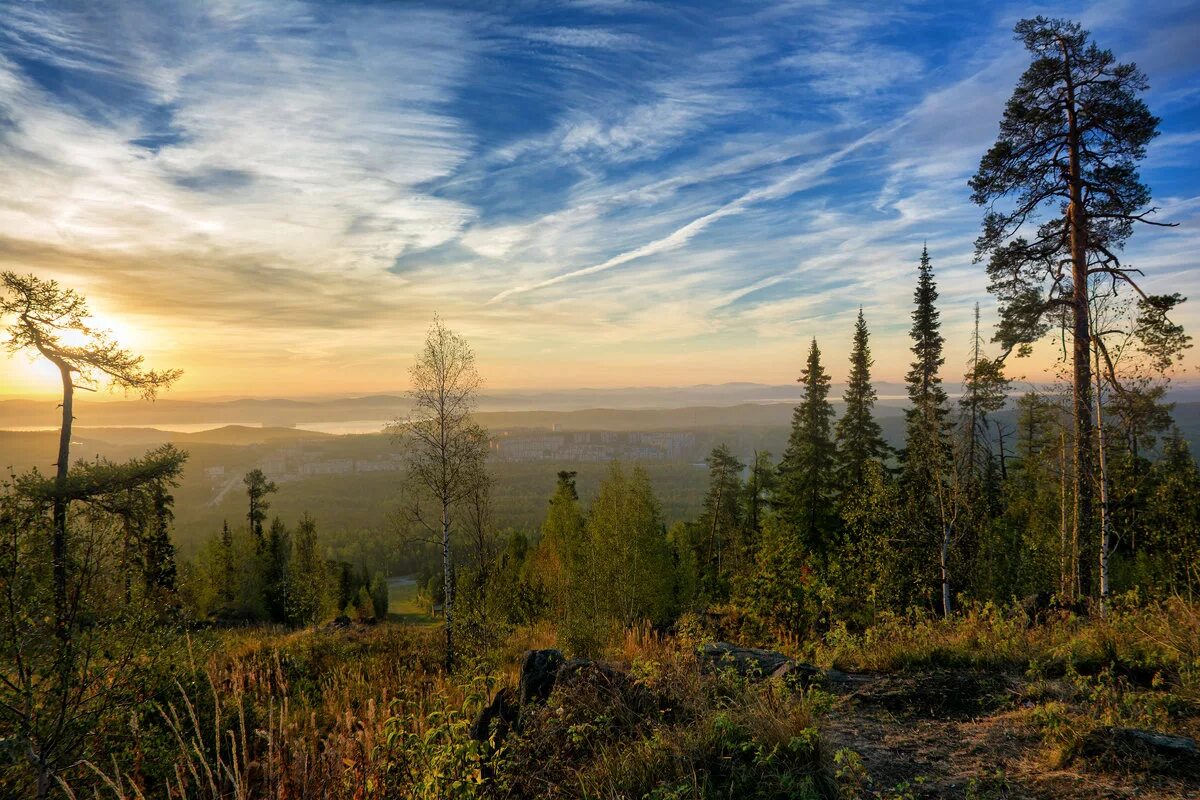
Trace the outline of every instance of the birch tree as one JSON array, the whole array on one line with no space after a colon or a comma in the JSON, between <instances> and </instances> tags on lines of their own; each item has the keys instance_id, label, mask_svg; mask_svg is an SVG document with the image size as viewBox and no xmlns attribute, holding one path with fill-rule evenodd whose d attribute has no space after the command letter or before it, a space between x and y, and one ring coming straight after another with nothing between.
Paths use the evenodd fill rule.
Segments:
<instances>
[{"instance_id":1,"label":"birch tree","mask_svg":"<svg viewBox=\"0 0 1200 800\"><path fill-rule=\"evenodd\" d=\"M488 443L486 432L473 419L482 380L477 370L474 352L465 339L448 329L436 315L410 373L412 387L409 392L413 405L408 417L393 426L407 453L409 477L436 505L440 517L435 521L427 520L418 503L413 506L413 516L427 530L440 537L444 585L445 665L448 672L454 667L454 589L451 541L453 529L452 508L475 490L487 455Z\"/></svg>"}]
</instances>

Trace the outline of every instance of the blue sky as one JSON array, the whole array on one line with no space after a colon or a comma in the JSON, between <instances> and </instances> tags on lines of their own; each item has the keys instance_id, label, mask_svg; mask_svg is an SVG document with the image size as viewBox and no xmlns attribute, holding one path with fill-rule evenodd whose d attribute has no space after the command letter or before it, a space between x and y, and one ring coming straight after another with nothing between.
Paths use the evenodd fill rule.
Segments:
<instances>
[{"instance_id":1,"label":"blue sky","mask_svg":"<svg viewBox=\"0 0 1200 800\"><path fill-rule=\"evenodd\" d=\"M617 0L558 3L223 2L206 3L0 2L0 266L52 275L85 290L108 323L156 360L188 371L182 391L262 394L396 389L435 310L474 343L488 382L497 387L652 385L795 380L810 337L818 336L835 380L842 378L853 317L862 304L873 332L879 379L899 380L909 361L906 336L916 260L927 240L942 293L949 380L961 374L974 302L993 318L983 267L971 262L981 212L969 202L966 182L994 137L1004 102L1028 60L1010 32L1016 19L1038 13L1077 19L1122 60L1135 60L1151 78L1147 101L1163 123L1142 170L1163 216L1181 227L1137 231L1127 250L1129 262L1146 270L1150 289L1196 294L1200 226L1200 7L1195 2L997 3L657 3ZM42 374L6 361L0 369L12 392L39 391ZM1048 348L1013 374L1040 375L1054 355ZM1200 315L1191 308L1180 317L1194 329Z\"/></svg>"}]
</instances>

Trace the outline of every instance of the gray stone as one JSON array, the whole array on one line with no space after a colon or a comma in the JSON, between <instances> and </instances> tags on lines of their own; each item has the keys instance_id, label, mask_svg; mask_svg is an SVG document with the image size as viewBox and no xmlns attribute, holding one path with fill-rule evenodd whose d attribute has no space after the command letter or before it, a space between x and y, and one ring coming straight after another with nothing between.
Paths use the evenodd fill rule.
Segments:
<instances>
[{"instance_id":1,"label":"gray stone","mask_svg":"<svg viewBox=\"0 0 1200 800\"><path fill-rule=\"evenodd\" d=\"M532 702L544 702L550 695L557 679L558 670L567 661L562 653L556 649L528 650L523 659L519 678L518 695L519 704L523 706Z\"/></svg>"},{"instance_id":2,"label":"gray stone","mask_svg":"<svg viewBox=\"0 0 1200 800\"><path fill-rule=\"evenodd\" d=\"M750 680L781 679L791 685L803 688L818 682L846 680L846 675L835 670L824 670L814 666L793 660L779 652L756 648L739 647L725 642L717 642L704 645L698 653L703 671L713 671L732 668L737 674Z\"/></svg>"}]
</instances>

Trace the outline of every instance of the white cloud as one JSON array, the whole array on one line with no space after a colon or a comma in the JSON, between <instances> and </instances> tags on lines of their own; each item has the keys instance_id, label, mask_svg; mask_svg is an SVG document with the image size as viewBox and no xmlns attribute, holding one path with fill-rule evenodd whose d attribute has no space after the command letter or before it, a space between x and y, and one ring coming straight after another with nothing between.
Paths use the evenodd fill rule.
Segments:
<instances>
[{"instance_id":1,"label":"white cloud","mask_svg":"<svg viewBox=\"0 0 1200 800\"><path fill-rule=\"evenodd\" d=\"M995 134L1002 105L1025 62L1004 21L929 54L886 35L895 27L923 24L920 10L812 2L684 14L626 1L614 17L592 3L569 25L530 27L500 14L390 4L358 6L264 0L159 8L129 2L63 12L51 3L1 6L0 60L0 264L47 270L96 292L116 313L135 313L164 340L231 354L251 382L266 368L314 370L349 363L375 381L406 360L435 307L478 344L481 355L527 376L543 365L530 354L550 350L606 375L619 373L607 361L646 365L635 381L659 380L655 355L703 380L778 379L798 340L819 333L830 363L840 363L857 306L865 305L886 378L903 372L913 272L922 241L928 238L942 288L947 335L957 342L976 298L987 303L985 271L970 261L979 215L964 183ZM1135 237L1129 256L1188 293L1191 233L1180 230ZM1196 137L1177 129L1153 144L1148 166L1188 170ZM85 77L69 90L45 88L25 66L30 58ZM1171 218L1194 223L1195 194L1175 185ZM1160 90L1184 106L1191 102L1178 79ZM253 342L231 331L259 330ZM272 364L281 352L298 366ZM204 371L222 366L205 355Z\"/></svg>"}]
</instances>

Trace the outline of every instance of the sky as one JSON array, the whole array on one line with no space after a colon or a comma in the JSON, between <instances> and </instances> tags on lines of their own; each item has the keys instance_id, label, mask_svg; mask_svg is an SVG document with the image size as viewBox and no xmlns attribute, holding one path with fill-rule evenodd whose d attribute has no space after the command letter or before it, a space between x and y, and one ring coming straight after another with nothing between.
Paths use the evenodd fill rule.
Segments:
<instances>
[{"instance_id":1,"label":"sky","mask_svg":"<svg viewBox=\"0 0 1200 800\"><path fill-rule=\"evenodd\" d=\"M949 381L962 376L976 301L989 330L996 315L983 266L972 261L981 216L965 184L995 136L1005 102L1029 58L1011 32L1017 19L1039 13L1079 20L1122 61L1136 61L1152 83L1145 100L1163 122L1141 170L1163 219L1180 227L1138 229L1126 250L1126 262L1145 271L1149 291L1200 294L1200 3L1167 0L1066 3L644 2L640 0L459 3L349 2L0 2L0 267L60 280L88 296L99 320L152 365L186 371L173 396L359 393L404 389L408 367L435 312L473 344L487 387L500 388L663 386L742 381L785 384L799 376L810 338L817 337L834 381L843 380L854 318L861 305L871 328L878 380L901 380L909 362L907 333L918 257L927 242L939 285ZM0 360L0 396L37 396L57 389L53 371L20 357ZM1049 344L1009 373L1033 381L1053 367ZM1196 331L1200 306L1192 302L1177 318Z\"/></svg>"}]
</instances>

